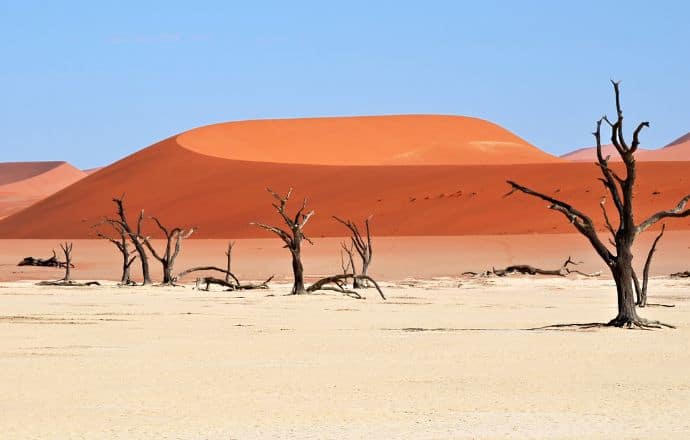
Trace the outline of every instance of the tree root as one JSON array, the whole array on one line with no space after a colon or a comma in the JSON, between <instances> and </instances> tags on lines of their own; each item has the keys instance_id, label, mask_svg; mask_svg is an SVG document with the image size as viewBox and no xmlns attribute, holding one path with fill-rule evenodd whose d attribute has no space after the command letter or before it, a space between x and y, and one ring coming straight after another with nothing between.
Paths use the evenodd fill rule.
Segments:
<instances>
[{"instance_id":1,"label":"tree root","mask_svg":"<svg viewBox=\"0 0 690 440\"><path fill-rule=\"evenodd\" d=\"M268 283L275 277L273 275L260 284L237 284L229 283L222 279L211 277L203 277L196 280L195 288L198 290L202 290L209 291L211 284L218 285L225 287L230 291L248 290L265 289L269 289ZM205 283L206 287L202 288Z\"/></svg>"},{"instance_id":2,"label":"tree root","mask_svg":"<svg viewBox=\"0 0 690 440\"><path fill-rule=\"evenodd\" d=\"M355 298L362 299L361 295L357 294L353 291L345 289L344 284L348 279L358 280L366 280L371 282L374 286L383 300L386 300L386 298L377 282L374 279L367 275L341 274L339 275L335 275L323 278L315 282L306 289L306 293L312 293L319 290L335 290ZM334 285L338 288L325 287L329 285Z\"/></svg>"},{"instance_id":3,"label":"tree root","mask_svg":"<svg viewBox=\"0 0 690 440\"><path fill-rule=\"evenodd\" d=\"M647 330L652 329L657 329L668 328L675 329L676 327L672 325L661 322L662 321L648 320L643 318L639 318L633 319L625 317L617 317L607 323L606 326L613 327L625 328L634 329L634 328Z\"/></svg>"}]
</instances>

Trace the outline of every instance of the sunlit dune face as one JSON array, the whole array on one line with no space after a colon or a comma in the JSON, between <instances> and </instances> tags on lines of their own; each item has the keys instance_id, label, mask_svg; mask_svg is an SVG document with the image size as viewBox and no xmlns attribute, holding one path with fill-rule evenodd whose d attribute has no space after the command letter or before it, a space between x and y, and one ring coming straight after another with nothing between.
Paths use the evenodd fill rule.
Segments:
<instances>
[{"instance_id":1,"label":"sunlit dune face","mask_svg":"<svg viewBox=\"0 0 690 440\"><path fill-rule=\"evenodd\" d=\"M198 128L179 135L176 141L183 147L203 155L246 161L303 164L336 165L429 165L452 164L496 164L556 162L560 160L541 151L507 130L481 119L458 116L404 115L398 116L343 117L247 121L224 123Z\"/></svg>"}]
</instances>

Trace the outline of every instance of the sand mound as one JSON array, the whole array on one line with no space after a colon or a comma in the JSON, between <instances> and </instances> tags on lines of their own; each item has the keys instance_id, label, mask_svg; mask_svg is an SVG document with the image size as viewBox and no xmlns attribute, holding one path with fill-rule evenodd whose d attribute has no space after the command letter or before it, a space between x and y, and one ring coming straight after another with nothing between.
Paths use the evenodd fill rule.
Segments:
<instances>
[{"instance_id":1,"label":"sand mound","mask_svg":"<svg viewBox=\"0 0 690 440\"><path fill-rule=\"evenodd\" d=\"M503 164L557 162L558 159L538 149L512 133L492 123L476 118L457 116L416 115L343 117L245 121L216 124L194 129L178 136L177 141L181 146L198 153L221 158L261 162L338 165Z\"/></svg>"},{"instance_id":2,"label":"sand mound","mask_svg":"<svg viewBox=\"0 0 690 440\"><path fill-rule=\"evenodd\" d=\"M81 180L68 188L0 222L0 238L77 238L90 236L90 226L103 215L113 213L112 196L125 193L130 215L134 216L142 208L171 224L199 227L198 238L249 237L269 237L266 232L248 224L252 221L277 221L277 216L270 206L271 198L264 190L268 185L281 192L294 186L296 201L308 194L311 205L316 211L307 231L312 237L344 235L342 227L331 219L331 214L359 219L374 213L374 230L377 235L448 235L557 232L572 232L572 228L559 213L548 211L543 202L519 195L503 198L508 189L504 179L510 178L563 198L598 218L598 203L602 190L595 165L585 163L561 163L516 165L376 166L331 166L265 163L222 159L197 153L178 145L173 137L141 151ZM690 188L689 163L656 162L639 164L639 186L636 196L639 218L659 209L674 205ZM690 228L690 218L667 222L671 228Z\"/></svg>"},{"instance_id":3,"label":"sand mound","mask_svg":"<svg viewBox=\"0 0 690 440\"><path fill-rule=\"evenodd\" d=\"M83 178L86 174L66 162L29 162L25 163L0 163L0 182L4 182L0 187L0 217L8 216L74 183ZM7 170L7 174L2 173Z\"/></svg>"}]
</instances>

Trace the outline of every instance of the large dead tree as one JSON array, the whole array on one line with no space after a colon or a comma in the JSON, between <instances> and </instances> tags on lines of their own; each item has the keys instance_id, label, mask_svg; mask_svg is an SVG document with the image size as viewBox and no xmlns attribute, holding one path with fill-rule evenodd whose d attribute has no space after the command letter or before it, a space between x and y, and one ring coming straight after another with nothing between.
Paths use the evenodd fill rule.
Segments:
<instances>
[{"instance_id":1,"label":"large dead tree","mask_svg":"<svg viewBox=\"0 0 690 440\"><path fill-rule=\"evenodd\" d=\"M134 246L140 261L142 271L143 285L147 285L152 284L148 260L144 243L142 232L142 224L144 220L144 210L140 211L136 225L136 229L132 228L128 221L123 202L124 194L121 198L114 197L113 201L116 205L118 218L114 219L105 219L108 221L113 222L121 226Z\"/></svg>"},{"instance_id":2,"label":"large dead tree","mask_svg":"<svg viewBox=\"0 0 690 440\"><path fill-rule=\"evenodd\" d=\"M110 219L105 219L102 223L94 226L96 236L112 243L118 250L122 257L122 271L120 284L124 286L136 284L131 280L130 270L132 263L136 260L137 256L135 255L131 256L131 250L129 246L129 236L120 223ZM110 225L116 235L114 236L108 234L97 228L102 224Z\"/></svg>"},{"instance_id":3,"label":"large dead tree","mask_svg":"<svg viewBox=\"0 0 690 440\"><path fill-rule=\"evenodd\" d=\"M372 259L373 253L370 226L370 216L364 220L366 236L364 238L357 225L350 220L344 220L333 215L334 219L345 226L350 231L352 244L359 255L362 263L360 275L368 276L368 269ZM353 283L353 288L363 288L368 287L366 278L354 278ZM356 270L353 263L352 268L353 271L356 275Z\"/></svg>"},{"instance_id":4,"label":"large dead tree","mask_svg":"<svg viewBox=\"0 0 690 440\"><path fill-rule=\"evenodd\" d=\"M151 243L150 237L144 237L140 236L140 238L156 260L160 262L162 266L163 276L162 285L172 285L175 281L175 277L173 273L175 261L181 250L182 241L190 237L195 232L195 228L191 228L187 230L177 227L170 230L164 226L157 217L151 217L165 236L166 242L164 251L160 255L156 250Z\"/></svg>"},{"instance_id":5,"label":"large dead tree","mask_svg":"<svg viewBox=\"0 0 690 440\"><path fill-rule=\"evenodd\" d=\"M314 211L305 212L307 204L307 199L305 198L301 206L292 217L286 211L287 204L292 193L292 187L285 196L281 196L269 188L266 189L274 198L277 202L272 204L280 216L287 226L287 230L275 226L257 222L250 223L275 234L285 243L285 247L290 251L292 258L292 266L294 279L292 291L291 293L295 295L306 293L304 282L304 271L301 259L301 246L303 239L313 245L311 240L303 234L303 229L313 215Z\"/></svg>"},{"instance_id":6,"label":"large dead tree","mask_svg":"<svg viewBox=\"0 0 690 440\"><path fill-rule=\"evenodd\" d=\"M632 246L638 235L663 219L685 217L690 215L690 209L685 209L687 203L690 199L690 195L685 196L671 209L657 212L637 225L634 220L633 197L636 174L635 154L640 144L640 132L650 124L644 121L635 128L630 145L624 138L623 127L624 118L620 100L619 82L613 82L617 117L613 123L605 116L597 121L594 135L597 147L597 165L603 175L600 179L611 198L617 211L617 227L614 227L603 202L601 206L606 227L612 235L610 242L614 249L610 249L599 236L591 217L567 203L519 184L513 181L507 181L512 188L508 195L519 192L550 202L549 208L563 214L579 233L585 236L598 254L609 268L616 283L618 310L617 316L608 323L609 326L626 327L657 328L670 325L638 317L633 285L635 276L632 264L633 259ZM609 166L609 157L604 157L602 151L601 128L603 123L611 128L611 141L625 168L625 175L621 176L617 171ZM651 263L651 251L648 259Z\"/></svg>"}]
</instances>

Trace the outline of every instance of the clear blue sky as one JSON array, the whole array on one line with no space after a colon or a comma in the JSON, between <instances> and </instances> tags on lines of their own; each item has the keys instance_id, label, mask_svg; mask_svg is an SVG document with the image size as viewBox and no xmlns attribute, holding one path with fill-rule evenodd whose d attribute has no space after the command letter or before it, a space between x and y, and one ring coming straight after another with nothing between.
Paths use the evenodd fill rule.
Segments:
<instances>
[{"instance_id":1,"label":"clear blue sky","mask_svg":"<svg viewBox=\"0 0 690 440\"><path fill-rule=\"evenodd\" d=\"M37 160L67 160L82 168L107 164L163 138L192 127L221 121L282 117L424 113L474 115L501 124L541 148L556 154L592 143L593 121L612 106L609 78L621 78L628 126L642 117L653 122L644 138L646 146L658 147L690 130L690 8L685 1L556 2L536 1L214 1L41 2L0 0L0 130L0 161Z\"/></svg>"}]
</instances>

